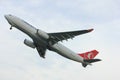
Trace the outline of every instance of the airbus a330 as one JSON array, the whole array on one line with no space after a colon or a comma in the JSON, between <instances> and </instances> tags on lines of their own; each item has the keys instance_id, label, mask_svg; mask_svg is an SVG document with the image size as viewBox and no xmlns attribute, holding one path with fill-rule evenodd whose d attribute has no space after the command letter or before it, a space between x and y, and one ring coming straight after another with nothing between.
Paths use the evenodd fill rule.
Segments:
<instances>
[{"instance_id":1,"label":"airbus a330","mask_svg":"<svg viewBox=\"0 0 120 80\"><path fill-rule=\"evenodd\" d=\"M94 58L98 53L98 51L96 50L91 50L91 51L79 54L77 54L73 51L69 49L60 43L59 41L61 41L74 38L76 36L91 32L92 31L94 30L92 29L83 30L73 31L64 32L52 33L48 33L34 27L28 23L21 19L15 16L8 14L9 15L5 15L5 17L10 25L11 25L10 29L12 29L12 27L14 27L20 30L26 34L33 39L31 40L33 41L31 41L27 39L24 40L24 44L32 48L36 48L40 56L40 57L45 58L46 51L47 49L51 51L53 51L57 53L66 58L82 63L82 66L85 67L88 65L92 65L90 64L96 62L101 61L101 59L94 59Z\"/></svg>"}]
</instances>

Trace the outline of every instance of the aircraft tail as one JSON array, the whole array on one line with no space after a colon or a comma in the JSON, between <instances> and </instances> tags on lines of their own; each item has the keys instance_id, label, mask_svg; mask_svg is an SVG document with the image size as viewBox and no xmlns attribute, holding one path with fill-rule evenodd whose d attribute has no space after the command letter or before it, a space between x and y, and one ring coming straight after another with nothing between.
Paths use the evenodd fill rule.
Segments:
<instances>
[{"instance_id":1,"label":"aircraft tail","mask_svg":"<svg viewBox=\"0 0 120 80\"><path fill-rule=\"evenodd\" d=\"M84 58L84 63L82 63L82 66L85 67L88 65L90 65L90 63L92 63L97 62L102 60L100 59L94 59L94 58L99 52L97 50L94 50L80 54L77 54Z\"/></svg>"}]
</instances>

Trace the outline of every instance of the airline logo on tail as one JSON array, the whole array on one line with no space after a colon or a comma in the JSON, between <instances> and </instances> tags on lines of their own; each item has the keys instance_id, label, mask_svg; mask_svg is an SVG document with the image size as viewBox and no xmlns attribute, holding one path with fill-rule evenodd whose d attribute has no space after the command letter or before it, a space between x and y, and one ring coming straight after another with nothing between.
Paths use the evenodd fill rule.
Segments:
<instances>
[{"instance_id":1,"label":"airline logo on tail","mask_svg":"<svg viewBox=\"0 0 120 80\"><path fill-rule=\"evenodd\" d=\"M94 50L80 54L77 55L79 55L85 59L93 59L99 52L97 50Z\"/></svg>"}]
</instances>

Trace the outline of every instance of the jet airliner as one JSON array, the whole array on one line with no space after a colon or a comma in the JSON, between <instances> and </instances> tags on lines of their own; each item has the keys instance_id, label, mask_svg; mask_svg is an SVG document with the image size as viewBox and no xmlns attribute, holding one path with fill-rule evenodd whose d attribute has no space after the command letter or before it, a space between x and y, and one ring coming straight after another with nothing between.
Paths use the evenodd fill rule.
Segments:
<instances>
[{"instance_id":1,"label":"jet airliner","mask_svg":"<svg viewBox=\"0 0 120 80\"><path fill-rule=\"evenodd\" d=\"M91 32L92 31L94 30L92 29L82 30L72 31L62 32L52 33L48 33L34 27L28 23L21 19L15 16L9 14L4 16L8 22L11 26L10 28L11 30L13 26L14 27L20 30L26 34L31 38L32 38L32 41L27 39L24 40L24 44L32 48L36 48L36 49L38 52L40 56L40 57L45 58L46 50L54 51L55 52L59 54L64 57L69 59L75 61L82 63L82 66L85 67L88 65L92 65L90 64L96 62L101 61L101 59L94 59L94 58L98 53L98 51L96 50L91 50L91 51L79 54L77 54L73 51L69 49L63 45L58 41L61 41L71 39L75 37L76 36Z\"/></svg>"}]
</instances>

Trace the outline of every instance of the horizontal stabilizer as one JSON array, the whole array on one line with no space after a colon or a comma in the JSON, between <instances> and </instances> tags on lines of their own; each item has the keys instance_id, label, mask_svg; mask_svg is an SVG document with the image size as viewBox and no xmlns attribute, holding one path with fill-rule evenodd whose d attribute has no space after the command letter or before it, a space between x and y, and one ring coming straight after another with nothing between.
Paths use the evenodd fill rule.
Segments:
<instances>
[{"instance_id":1,"label":"horizontal stabilizer","mask_svg":"<svg viewBox=\"0 0 120 80\"><path fill-rule=\"evenodd\" d=\"M92 63L97 62L102 60L100 59L88 59L83 61L86 63L82 63L82 66L85 67L90 63Z\"/></svg>"},{"instance_id":2,"label":"horizontal stabilizer","mask_svg":"<svg viewBox=\"0 0 120 80\"><path fill-rule=\"evenodd\" d=\"M86 59L88 60L84 60L84 62L91 63L97 62L102 60L100 59Z\"/></svg>"}]
</instances>

